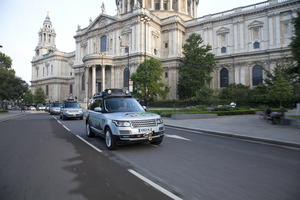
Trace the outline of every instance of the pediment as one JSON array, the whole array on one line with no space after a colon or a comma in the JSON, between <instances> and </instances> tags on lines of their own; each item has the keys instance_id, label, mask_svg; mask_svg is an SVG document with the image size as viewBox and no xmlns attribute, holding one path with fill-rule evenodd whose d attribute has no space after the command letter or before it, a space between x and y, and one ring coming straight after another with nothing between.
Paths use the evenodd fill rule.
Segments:
<instances>
[{"instance_id":1,"label":"pediment","mask_svg":"<svg viewBox=\"0 0 300 200\"><path fill-rule=\"evenodd\" d=\"M230 31L230 29L223 27L222 27L215 32L218 34L222 34L231 32Z\"/></svg>"},{"instance_id":2,"label":"pediment","mask_svg":"<svg viewBox=\"0 0 300 200\"><path fill-rule=\"evenodd\" d=\"M116 19L108 15L104 14L100 14L95 20L90 22L90 24L87 29L88 31L91 30L97 29L103 27L107 26L107 25L112 23L116 21Z\"/></svg>"},{"instance_id":3,"label":"pediment","mask_svg":"<svg viewBox=\"0 0 300 200\"><path fill-rule=\"evenodd\" d=\"M127 27L126 27L121 31L121 35L128 35L132 33L132 29L131 29Z\"/></svg>"},{"instance_id":4,"label":"pediment","mask_svg":"<svg viewBox=\"0 0 300 200\"><path fill-rule=\"evenodd\" d=\"M262 27L264 23L260 21L254 20L256 21L254 21L248 25L249 28Z\"/></svg>"}]
</instances>

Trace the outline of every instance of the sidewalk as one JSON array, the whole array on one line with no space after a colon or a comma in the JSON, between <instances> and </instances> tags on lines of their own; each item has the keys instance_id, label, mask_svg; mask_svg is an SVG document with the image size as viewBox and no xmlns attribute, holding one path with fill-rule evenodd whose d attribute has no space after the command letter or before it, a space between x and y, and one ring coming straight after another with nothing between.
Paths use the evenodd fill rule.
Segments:
<instances>
[{"instance_id":1,"label":"sidewalk","mask_svg":"<svg viewBox=\"0 0 300 200\"><path fill-rule=\"evenodd\" d=\"M244 139L264 142L268 143L300 148L300 129L298 128L300 125L300 120L295 119L294 120L298 121L298 125L273 125L270 121L268 122L264 119L259 119L259 115L237 115L235 116L221 116L216 118L204 119L175 120L168 118L163 117L164 124L168 127L174 127L192 130L200 131L202 132ZM24 114L19 111L8 111L10 113L0 114L0 123L4 121L28 114L39 113L43 113L45 112L33 111L26 111ZM296 109L292 110L289 110L285 115L287 119L291 119L289 116L292 115L296 115Z\"/></svg>"},{"instance_id":2,"label":"sidewalk","mask_svg":"<svg viewBox=\"0 0 300 200\"><path fill-rule=\"evenodd\" d=\"M268 122L264 119L259 119L259 115L247 115L225 116L220 116L216 118L204 119L196 119L178 120L174 120L170 118L163 118L164 123L166 126L182 128L191 130L195 130L207 133L215 134L220 135L263 142L274 144L283 145L300 148L300 129L298 128L300 125L300 121L296 119L288 117L291 115L296 115L296 109L290 110L285 114L287 119L292 119L296 122L298 121L298 125L272 125L271 121Z\"/></svg>"}]
</instances>

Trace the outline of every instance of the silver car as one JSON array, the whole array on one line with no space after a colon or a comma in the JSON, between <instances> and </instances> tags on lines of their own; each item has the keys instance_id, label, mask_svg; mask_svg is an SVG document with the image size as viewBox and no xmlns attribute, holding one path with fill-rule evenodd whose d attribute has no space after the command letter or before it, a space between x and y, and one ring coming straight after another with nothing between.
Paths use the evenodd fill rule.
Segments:
<instances>
[{"instance_id":1,"label":"silver car","mask_svg":"<svg viewBox=\"0 0 300 200\"><path fill-rule=\"evenodd\" d=\"M162 142L165 129L162 118L157 114L146 112L144 108L127 92L124 92L120 89L107 89L103 92L101 92L94 95L86 113L86 135L89 137L94 137L96 133L105 138L105 142L107 149L112 150L116 149L120 145L143 142L141 143L149 142L157 145Z\"/></svg>"},{"instance_id":2,"label":"silver car","mask_svg":"<svg viewBox=\"0 0 300 200\"><path fill-rule=\"evenodd\" d=\"M81 108L77 102L73 99L67 99L69 100L65 100L63 105L61 106L60 111L60 119L62 119L64 120L68 118L80 118L82 121L83 117L83 113Z\"/></svg>"},{"instance_id":3,"label":"silver car","mask_svg":"<svg viewBox=\"0 0 300 200\"><path fill-rule=\"evenodd\" d=\"M50 115L59 114L60 114L60 109L62 105L63 104L58 101L54 101L56 102L52 102L52 104L50 106L49 111Z\"/></svg>"}]
</instances>

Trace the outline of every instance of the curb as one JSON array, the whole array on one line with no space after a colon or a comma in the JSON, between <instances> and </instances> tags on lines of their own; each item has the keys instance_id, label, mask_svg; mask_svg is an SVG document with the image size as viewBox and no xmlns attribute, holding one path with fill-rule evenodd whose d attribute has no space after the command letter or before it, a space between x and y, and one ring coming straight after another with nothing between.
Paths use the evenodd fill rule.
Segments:
<instances>
[{"instance_id":1,"label":"curb","mask_svg":"<svg viewBox=\"0 0 300 200\"><path fill-rule=\"evenodd\" d=\"M233 138L242 139L253 141L264 142L264 143L280 145L285 146L291 147L300 148L300 144L281 141L269 139L257 137L253 137L242 135L231 133L214 131L202 129L194 128L189 128L173 125L167 124L163 123L166 127L170 127L195 131L212 134L222 136Z\"/></svg>"}]
</instances>

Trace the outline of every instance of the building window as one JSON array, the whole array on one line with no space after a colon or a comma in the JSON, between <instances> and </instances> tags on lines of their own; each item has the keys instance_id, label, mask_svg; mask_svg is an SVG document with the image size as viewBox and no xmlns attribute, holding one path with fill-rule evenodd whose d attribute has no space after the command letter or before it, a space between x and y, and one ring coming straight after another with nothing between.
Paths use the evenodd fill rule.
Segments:
<instances>
[{"instance_id":1,"label":"building window","mask_svg":"<svg viewBox=\"0 0 300 200\"><path fill-rule=\"evenodd\" d=\"M49 71L49 67L48 66L46 68L47 74L48 76Z\"/></svg>"},{"instance_id":2,"label":"building window","mask_svg":"<svg viewBox=\"0 0 300 200\"><path fill-rule=\"evenodd\" d=\"M259 42L255 42L253 45L254 50L255 49L259 49L260 47L260 46Z\"/></svg>"},{"instance_id":3,"label":"building window","mask_svg":"<svg viewBox=\"0 0 300 200\"><path fill-rule=\"evenodd\" d=\"M106 52L106 46L107 36L102 36L101 39L101 52Z\"/></svg>"},{"instance_id":4,"label":"building window","mask_svg":"<svg viewBox=\"0 0 300 200\"><path fill-rule=\"evenodd\" d=\"M129 87L129 82L130 72L128 68L125 68L124 71L124 87Z\"/></svg>"},{"instance_id":5,"label":"building window","mask_svg":"<svg viewBox=\"0 0 300 200\"><path fill-rule=\"evenodd\" d=\"M167 10L167 4L165 3L162 5L164 6L164 10Z\"/></svg>"},{"instance_id":6,"label":"building window","mask_svg":"<svg viewBox=\"0 0 300 200\"><path fill-rule=\"evenodd\" d=\"M168 78L168 72L165 72L165 78Z\"/></svg>"},{"instance_id":7,"label":"building window","mask_svg":"<svg viewBox=\"0 0 300 200\"><path fill-rule=\"evenodd\" d=\"M51 74L53 74L53 65L51 65Z\"/></svg>"},{"instance_id":8,"label":"building window","mask_svg":"<svg viewBox=\"0 0 300 200\"><path fill-rule=\"evenodd\" d=\"M48 84L47 86L46 84L46 96L50 95L49 94Z\"/></svg>"},{"instance_id":9,"label":"building window","mask_svg":"<svg viewBox=\"0 0 300 200\"><path fill-rule=\"evenodd\" d=\"M44 75L44 66L43 68L43 77Z\"/></svg>"},{"instance_id":10,"label":"building window","mask_svg":"<svg viewBox=\"0 0 300 200\"><path fill-rule=\"evenodd\" d=\"M229 83L228 74L228 69L224 68L220 71L220 80L221 82L220 87L227 87Z\"/></svg>"},{"instance_id":11,"label":"building window","mask_svg":"<svg viewBox=\"0 0 300 200\"><path fill-rule=\"evenodd\" d=\"M72 76L72 72L70 72L70 76Z\"/></svg>"},{"instance_id":12,"label":"building window","mask_svg":"<svg viewBox=\"0 0 300 200\"><path fill-rule=\"evenodd\" d=\"M157 50L158 49L154 48L154 55L157 55Z\"/></svg>"},{"instance_id":13,"label":"building window","mask_svg":"<svg viewBox=\"0 0 300 200\"><path fill-rule=\"evenodd\" d=\"M155 10L160 10L160 3L155 3Z\"/></svg>"},{"instance_id":14,"label":"building window","mask_svg":"<svg viewBox=\"0 0 300 200\"><path fill-rule=\"evenodd\" d=\"M222 47L221 49L221 53L226 53L226 47Z\"/></svg>"},{"instance_id":15,"label":"building window","mask_svg":"<svg viewBox=\"0 0 300 200\"><path fill-rule=\"evenodd\" d=\"M128 53L128 48L126 47L125 49L125 53Z\"/></svg>"},{"instance_id":16,"label":"building window","mask_svg":"<svg viewBox=\"0 0 300 200\"><path fill-rule=\"evenodd\" d=\"M165 48L168 48L168 43L165 43Z\"/></svg>"},{"instance_id":17,"label":"building window","mask_svg":"<svg viewBox=\"0 0 300 200\"><path fill-rule=\"evenodd\" d=\"M69 90L70 94L72 94L72 86L71 84L69 88L70 92Z\"/></svg>"},{"instance_id":18,"label":"building window","mask_svg":"<svg viewBox=\"0 0 300 200\"><path fill-rule=\"evenodd\" d=\"M36 74L38 77L38 72L39 70L37 68L37 74Z\"/></svg>"},{"instance_id":19,"label":"building window","mask_svg":"<svg viewBox=\"0 0 300 200\"><path fill-rule=\"evenodd\" d=\"M262 67L259 65L255 65L252 70L252 76L253 86L258 86L256 85L262 84Z\"/></svg>"},{"instance_id":20,"label":"building window","mask_svg":"<svg viewBox=\"0 0 300 200\"><path fill-rule=\"evenodd\" d=\"M81 80L82 86L82 90L85 90L85 75L82 75L81 79L83 80Z\"/></svg>"}]
</instances>

